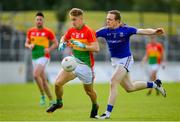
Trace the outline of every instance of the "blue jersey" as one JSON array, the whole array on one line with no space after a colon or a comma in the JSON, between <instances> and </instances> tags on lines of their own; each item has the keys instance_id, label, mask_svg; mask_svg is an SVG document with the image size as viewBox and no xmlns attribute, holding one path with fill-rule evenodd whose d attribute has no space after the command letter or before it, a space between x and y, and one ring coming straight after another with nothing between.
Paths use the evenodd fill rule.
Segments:
<instances>
[{"instance_id":1,"label":"blue jersey","mask_svg":"<svg viewBox=\"0 0 180 122\"><path fill-rule=\"evenodd\" d=\"M111 56L111 57L122 58L127 57L131 55L130 44L129 40L131 35L135 34L137 33L137 29L133 27L130 27L126 25L122 25L124 26L121 26L115 29L110 29L106 27L100 28L102 29L97 30L96 35L97 37L101 37L105 38L106 41L108 45Z\"/></svg>"}]
</instances>

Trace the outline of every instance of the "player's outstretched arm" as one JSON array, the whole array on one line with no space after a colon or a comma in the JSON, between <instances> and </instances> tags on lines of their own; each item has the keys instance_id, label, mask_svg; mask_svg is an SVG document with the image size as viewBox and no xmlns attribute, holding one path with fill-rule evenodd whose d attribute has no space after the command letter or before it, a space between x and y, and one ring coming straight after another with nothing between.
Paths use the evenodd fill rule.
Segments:
<instances>
[{"instance_id":1,"label":"player's outstretched arm","mask_svg":"<svg viewBox=\"0 0 180 122\"><path fill-rule=\"evenodd\" d=\"M163 28L158 28L154 29L148 28L150 29L139 29L137 30L137 34L144 35L161 35L165 33L165 32Z\"/></svg>"}]
</instances>

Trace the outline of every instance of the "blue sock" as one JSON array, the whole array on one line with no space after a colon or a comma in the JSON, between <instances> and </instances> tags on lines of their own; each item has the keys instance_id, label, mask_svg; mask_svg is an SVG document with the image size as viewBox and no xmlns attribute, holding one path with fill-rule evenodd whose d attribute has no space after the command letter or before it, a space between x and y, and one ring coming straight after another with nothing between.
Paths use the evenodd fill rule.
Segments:
<instances>
[{"instance_id":1,"label":"blue sock","mask_svg":"<svg viewBox=\"0 0 180 122\"><path fill-rule=\"evenodd\" d=\"M153 82L147 82L147 88L153 88Z\"/></svg>"},{"instance_id":2,"label":"blue sock","mask_svg":"<svg viewBox=\"0 0 180 122\"><path fill-rule=\"evenodd\" d=\"M112 112L113 106L108 104L107 106L107 110L108 112Z\"/></svg>"},{"instance_id":3,"label":"blue sock","mask_svg":"<svg viewBox=\"0 0 180 122\"><path fill-rule=\"evenodd\" d=\"M45 99L45 96L43 95L41 95L41 99Z\"/></svg>"}]
</instances>

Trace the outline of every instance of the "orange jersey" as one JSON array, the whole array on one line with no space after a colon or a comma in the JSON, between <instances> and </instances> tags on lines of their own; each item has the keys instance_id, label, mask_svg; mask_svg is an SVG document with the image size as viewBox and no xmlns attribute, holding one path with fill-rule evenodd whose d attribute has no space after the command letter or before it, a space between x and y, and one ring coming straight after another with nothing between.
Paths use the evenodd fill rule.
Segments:
<instances>
[{"instance_id":1,"label":"orange jersey","mask_svg":"<svg viewBox=\"0 0 180 122\"><path fill-rule=\"evenodd\" d=\"M164 50L162 44L158 42L154 43L148 43L146 47L146 52L148 59L149 64L160 64L162 59L163 51Z\"/></svg>"},{"instance_id":2,"label":"orange jersey","mask_svg":"<svg viewBox=\"0 0 180 122\"><path fill-rule=\"evenodd\" d=\"M44 57L44 56L48 58L50 58L50 54L48 53L49 54L44 54L44 49L49 47L49 43L50 41L55 39L55 36L53 32L47 28L39 29L35 28L37 27L32 27L34 28L29 29L27 33L27 37L30 42L30 43L35 45L34 49L32 51L32 58L35 59L40 57Z\"/></svg>"},{"instance_id":3,"label":"orange jersey","mask_svg":"<svg viewBox=\"0 0 180 122\"><path fill-rule=\"evenodd\" d=\"M91 43L96 41L96 39L95 32L90 28L86 25L85 25L80 29L79 30L74 28L73 27L68 30L64 36L64 39L67 41L71 40L75 40L87 45L89 45ZM94 60L93 53L89 51L84 50L86 49L79 48L71 44L69 45L71 46L73 50L72 51L74 56L82 61L89 66L92 67L94 66Z\"/></svg>"}]
</instances>

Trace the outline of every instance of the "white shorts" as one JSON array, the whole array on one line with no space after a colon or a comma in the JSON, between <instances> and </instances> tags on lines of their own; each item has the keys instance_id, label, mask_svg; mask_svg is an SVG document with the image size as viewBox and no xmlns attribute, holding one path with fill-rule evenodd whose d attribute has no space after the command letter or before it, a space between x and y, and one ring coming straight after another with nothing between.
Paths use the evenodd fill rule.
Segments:
<instances>
[{"instance_id":1,"label":"white shorts","mask_svg":"<svg viewBox=\"0 0 180 122\"><path fill-rule=\"evenodd\" d=\"M150 73L154 71L158 71L160 66L159 64L149 64L148 67L148 72Z\"/></svg>"},{"instance_id":2,"label":"white shorts","mask_svg":"<svg viewBox=\"0 0 180 122\"><path fill-rule=\"evenodd\" d=\"M45 67L46 67L49 62L49 58L43 57L39 57L41 58L34 59L32 60L33 66L34 67L39 64Z\"/></svg>"},{"instance_id":3,"label":"white shorts","mask_svg":"<svg viewBox=\"0 0 180 122\"><path fill-rule=\"evenodd\" d=\"M127 56L129 57L121 58L111 58L111 62L113 67L116 68L116 66L121 65L129 72L131 68L132 64L133 66L134 61L133 56Z\"/></svg>"},{"instance_id":4,"label":"white shorts","mask_svg":"<svg viewBox=\"0 0 180 122\"><path fill-rule=\"evenodd\" d=\"M84 83L82 84L92 84L94 79L94 73L92 68L85 64L81 62L77 61L78 63L78 64L76 68L73 72L79 79L80 80Z\"/></svg>"}]
</instances>

